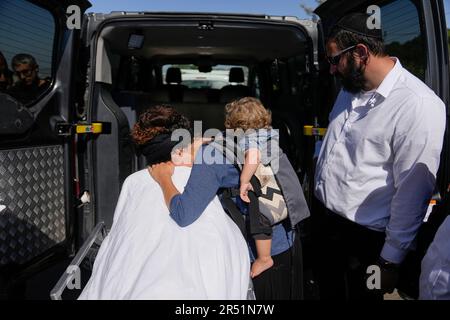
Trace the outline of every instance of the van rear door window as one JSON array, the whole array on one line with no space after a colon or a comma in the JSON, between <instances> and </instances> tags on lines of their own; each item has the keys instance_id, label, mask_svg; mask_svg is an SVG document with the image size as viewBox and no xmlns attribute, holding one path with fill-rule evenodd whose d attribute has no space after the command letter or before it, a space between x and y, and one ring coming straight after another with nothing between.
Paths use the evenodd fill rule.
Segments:
<instances>
[{"instance_id":1,"label":"van rear door window","mask_svg":"<svg viewBox=\"0 0 450 320\"><path fill-rule=\"evenodd\" d=\"M55 21L52 15L46 10L24 0L2 0L0 3L0 83L0 92L6 93L25 105L30 105L39 98L39 96L49 88L51 82L53 53L55 33Z\"/></svg>"},{"instance_id":2,"label":"van rear door window","mask_svg":"<svg viewBox=\"0 0 450 320\"><path fill-rule=\"evenodd\" d=\"M398 57L405 68L422 80L425 80L426 56L426 46L421 28L422 28L418 8L418 1L408 0L396 0L381 7L381 19L387 53L392 56Z\"/></svg>"},{"instance_id":3,"label":"van rear door window","mask_svg":"<svg viewBox=\"0 0 450 320\"><path fill-rule=\"evenodd\" d=\"M163 80L164 84L167 84L167 72L169 68L175 68L181 70L181 84L192 89L221 89L228 85L240 84L241 85L248 85L248 77L249 71L248 67L244 66L219 65L211 67L210 72L201 72L198 66L187 64L180 65L174 64L172 65L164 65L162 70L163 72ZM244 76L243 82L230 82L230 70L233 68L240 68L243 70Z\"/></svg>"}]
</instances>

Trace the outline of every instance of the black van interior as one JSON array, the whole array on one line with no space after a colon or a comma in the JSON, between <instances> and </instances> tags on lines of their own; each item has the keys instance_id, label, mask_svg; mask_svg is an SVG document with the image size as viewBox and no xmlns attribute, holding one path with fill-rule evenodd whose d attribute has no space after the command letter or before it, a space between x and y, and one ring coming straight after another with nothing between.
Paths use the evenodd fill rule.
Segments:
<instances>
[{"instance_id":1,"label":"black van interior","mask_svg":"<svg viewBox=\"0 0 450 320\"><path fill-rule=\"evenodd\" d=\"M201 121L201 132L211 129L224 130L224 104L241 97L252 96L259 98L272 113L274 128L281 130L281 146L303 179L307 179L307 158L305 150L306 141L302 131L304 125L313 121L312 82L313 49L311 39L299 23L276 22L264 23L258 18L240 19L228 17L207 22L187 18L167 21L134 21L131 28L128 22L109 23L98 34L95 69L94 94L90 105L94 118L112 122L117 135L102 136L97 139L95 149L97 181L95 181L97 214L101 216L100 220L110 223L121 182L133 171L144 168L145 164L136 153L129 139L129 131L142 111L154 105L169 104L193 121ZM114 159L120 164L112 163L111 147L105 146L113 142L119 147L112 151L117 153ZM139 48L131 46L130 39L140 36Z\"/></svg>"}]
</instances>

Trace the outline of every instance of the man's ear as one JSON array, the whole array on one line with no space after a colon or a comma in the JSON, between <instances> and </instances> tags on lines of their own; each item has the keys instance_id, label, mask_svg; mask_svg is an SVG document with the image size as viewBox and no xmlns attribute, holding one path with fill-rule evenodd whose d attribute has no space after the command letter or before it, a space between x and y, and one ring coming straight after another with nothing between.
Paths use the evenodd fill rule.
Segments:
<instances>
[{"instance_id":1,"label":"man's ear","mask_svg":"<svg viewBox=\"0 0 450 320\"><path fill-rule=\"evenodd\" d=\"M356 49L356 51L360 58L363 62L367 63L367 61L369 57L369 51L367 47L363 45L358 45Z\"/></svg>"}]
</instances>

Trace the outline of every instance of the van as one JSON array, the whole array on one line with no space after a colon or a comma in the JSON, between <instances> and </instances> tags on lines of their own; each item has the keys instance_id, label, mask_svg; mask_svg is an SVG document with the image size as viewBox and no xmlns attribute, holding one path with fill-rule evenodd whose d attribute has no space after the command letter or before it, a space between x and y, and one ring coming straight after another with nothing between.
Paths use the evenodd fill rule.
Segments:
<instances>
[{"instance_id":1,"label":"van","mask_svg":"<svg viewBox=\"0 0 450 320\"><path fill-rule=\"evenodd\" d=\"M170 104L192 120L201 121L203 132L211 128L224 129L224 104L242 96L257 96L272 113L274 127L280 130L280 144L295 169L302 184L312 215L303 227L305 282L305 297L321 298L308 279L313 279L309 234L314 231L314 217L323 209L312 194L314 171L314 144L327 126L328 116L340 85L329 72L324 46L324 35L333 23L350 11L365 11L375 4L380 10L387 50L390 55L399 57L403 65L426 83L449 106L449 55L443 0L329 0L316 9L319 21L282 16L207 13L132 12L84 13L90 5L86 0L1 0L0 5L0 49L8 65L16 54L23 53L33 56L35 63L24 63L32 68L14 76L40 78L36 95L26 98L12 96L7 90L0 94L0 299L43 299L75 299L89 277L97 250L112 224L114 210L122 184L127 176L145 167L145 161L135 149L130 138L130 130L142 111L153 105ZM448 209L445 204L449 183L449 137L447 131L437 181L436 204L421 233L425 244ZM416 258L412 257L410 272L414 279L421 252ZM414 296L414 284L404 283L405 291Z\"/></svg>"}]
</instances>

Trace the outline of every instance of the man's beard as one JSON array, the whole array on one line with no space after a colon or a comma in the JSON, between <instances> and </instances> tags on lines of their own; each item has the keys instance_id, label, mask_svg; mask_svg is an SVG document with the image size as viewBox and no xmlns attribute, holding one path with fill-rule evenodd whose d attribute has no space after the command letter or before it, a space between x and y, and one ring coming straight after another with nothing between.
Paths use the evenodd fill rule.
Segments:
<instances>
[{"instance_id":1,"label":"man's beard","mask_svg":"<svg viewBox=\"0 0 450 320\"><path fill-rule=\"evenodd\" d=\"M342 85L345 91L355 94L360 92L367 87L366 86L367 81L364 76L364 65L362 64L358 67L356 66L354 58L350 57L348 60L347 67L344 73L338 73L338 75L341 80Z\"/></svg>"}]
</instances>

